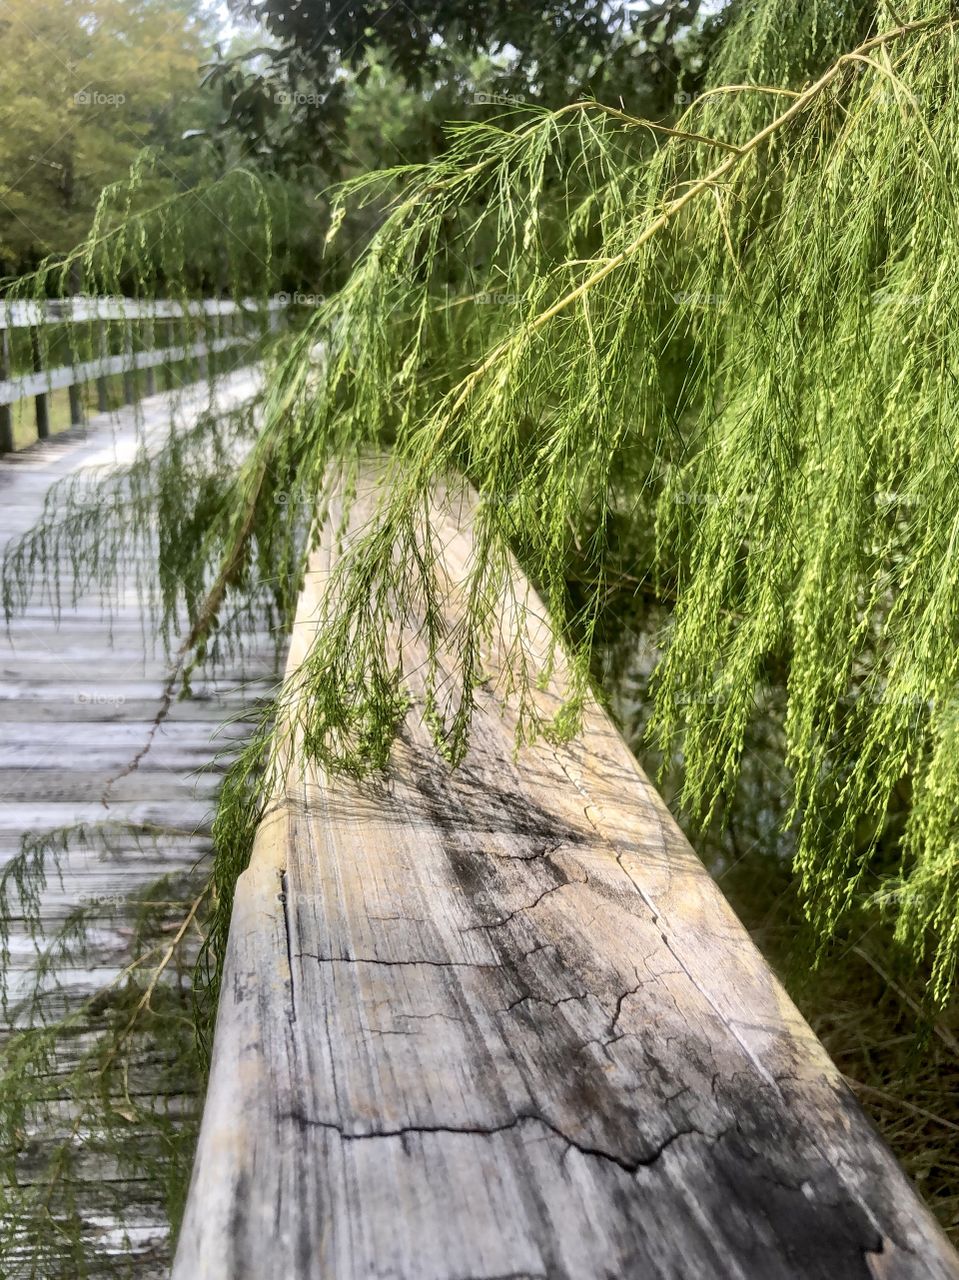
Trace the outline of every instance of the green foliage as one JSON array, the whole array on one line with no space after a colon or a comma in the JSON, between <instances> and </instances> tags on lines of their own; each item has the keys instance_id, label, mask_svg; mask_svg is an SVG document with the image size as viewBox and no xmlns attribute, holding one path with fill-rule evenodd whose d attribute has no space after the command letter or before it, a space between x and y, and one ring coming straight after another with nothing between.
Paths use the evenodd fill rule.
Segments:
<instances>
[{"instance_id":1,"label":"green foliage","mask_svg":"<svg viewBox=\"0 0 959 1280\"><path fill-rule=\"evenodd\" d=\"M408 162L423 160L440 149L439 127L448 119L474 118L482 104L516 101L554 108L585 94L626 103L631 110L657 118L672 109L676 78L681 67L692 88L718 21L702 18L702 0L664 0L646 5L617 2L598 6L590 0L540 0L532 4L476 5L472 0L418 4L413 22L408 11L386 0L339 6L320 0L231 0L231 9L241 18L253 19L269 33L271 44L232 48L211 64L210 79L223 93L226 131L242 138L248 152L268 156L274 168L318 160L328 172L341 174L355 159L355 137L366 83L384 69L393 91L413 90L416 100L410 114L426 116L426 127L401 157ZM389 115L380 111L380 122L390 128Z\"/></svg>"},{"instance_id":2,"label":"green foliage","mask_svg":"<svg viewBox=\"0 0 959 1280\"><path fill-rule=\"evenodd\" d=\"M171 556L158 575L157 616L167 633L184 605L191 625L173 665L183 675L225 635L240 643L250 610L280 627L290 624L315 517L343 520L362 473L379 470L379 500L359 535L336 559L316 619L316 639L226 778L214 832L217 851L196 995L201 1030L208 1034L235 882L292 750L354 775L382 768L407 708L396 627L419 627L430 655L422 713L438 749L454 766L466 751L486 636L501 627L512 641L504 681L520 702L518 737L576 734L609 593L624 581L670 606L649 734L653 749L682 765L680 800L703 825L719 820L742 772L744 744L773 687L784 690L780 735L799 888L810 922L826 938L864 906L884 911L900 944L929 969L929 1001L946 1002L959 956L959 726L955 695L959 658L959 493L955 464L958 224L952 195L959 156L956 20L943 0L887 5L758 2L736 6L705 90L670 127L591 100L454 128L440 158L353 177L338 190L327 243L350 216L376 225L343 288L300 309L299 324L269 360L265 389L248 423L171 439L98 492L76 480L42 526L8 550L2 578L8 616L39 578L58 599L60 548L78 547L72 572L118 582L125 542L154 532ZM196 237L178 200L140 209L141 181L111 196L86 249L31 281L33 291L70 287L78 269L91 291L156 293L229 278L232 295L270 292L275 219L284 204L246 173L203 190L263 250L227 265L213 225ZM565 706L546 722L532 697L543 670L529 640L524 601L503 612L514 553L537 586L569 658ZM475 490L475 551L460 585L463 617L447 628L430 499L450 507Z\"/></svg>"},{"instance_id":3,"label":"green foliage","mask_svg":"<svg viewBox=\"0 0 959 1280\"><path fill-rule=\"evenodd\" d=\"M301 505L277 503L278 492L318 501L367 452L388 449L381 501L361 537L338 562L318 622L317 642L277 705L294 711L305 749L331 767L363 772L382 764L403 707L402 676L388 636L395 622L419 625L458 671L455 690L432 668L426 712L439 748L455 763L465 748L475 689L486 678L479 654L516 548L572 651L567 702L554 724L540 723L530 693L538 677L518 609L511 679L521 701L520 734L576 732L601 589L616 560L610 532L629 510L657 511L652 573L674 581L678 602L657 678L656 742L684 741L684 802L706 819L735 782L744 734L767 663L784 660L790 667L785 749L800 832L797 859L811 913L828 934L856 891L871 850L858 839L865 823L880 836L891 791L908 778L914 803L902 837L902 875L882 891L918 954L934 949L933 996L945 998L959 947L953 805L955 614L951 433L955 380L947 342L954 320L948 282L958 243L950 191L956 160L955 29L947 11L927 0L904 25L880 13L875 33L833 61L806 89L752 87L752 67L781 81L785 33L770 22L735 24L720 67L744 84L708 89L670 130L587 100L556 112L533 111L513 129L490 123L459 128L436 162L357 176L339 189L339 208L386 207L384 218L343 290L314 308L269 382L256 443L206 527L174 568L195 620L189 643L202 653L228 595L251 586L257 561L282 580L287 615L304 553ZM443 636L433 538L423 496L446 484L451 502L464 482L477 490L477 551L468 570L465 623ZM815 21L824 50L848 46L865 21L859 9L824 6ZM566 585L571 552L581 542L596 591L573 607ZM268 778L281 745L252 747ZM801 11L792 38L808 47L809 11ZM25 572L23 547L10 553L14 577Z\"/></svg>"},{"instance_id":4,"label":"green foliage","mask_svg":"<svg viewBox=\"0 0 959 1280\"><path fill-rule=\"evenodd\" d=\"M708 829L685 818L684 825L697 851L771 967L778 975L953 1242L959 1240L959 1166L955 1143L959 1073L959 1001L942 1010L931 1010L922 995L929 971L916 965L908 947L897 944L879 906L863 896L824 946L811 929L791 865L796 830L783 826L790 784L783 768L786 670L772 667L746 734L736 790ZM651 748L645 730L653 707L648 688L670 612L669 602L658 604L641 591L635 595L632 575L624 575L611 586L596 664L596 678L610 693L611 710L644 767L659 778L658 789L675 813L682 776L681 742L666 763ZM872 875L890 874L898 863L895 824L890 823L881 846L872 857ZM891 806L901 822L908 810L908 793L902 792ZM627 545L636 562L643 557L641 530Z\"/></svg>"},{"instance_id":5,"label":"green foliage","mask_svg":"<svg viewBox=\"0 0 959 1280\"><path fill-rule=\"evenodd\" d=\"M151 176L154 192L167 194L202 177L205 168L178 145L179 134L205 111L197 87L197 73L207 42L200 4L156 0L5 0L0 18L0 59L4 68L4 93L0 113L0 170L5 174L0 206L0 273L25 270L47 253L68 251L86 234L102 187L122 177L144 146L164 147L164 165Z\"/></svg>"}]
</instances>

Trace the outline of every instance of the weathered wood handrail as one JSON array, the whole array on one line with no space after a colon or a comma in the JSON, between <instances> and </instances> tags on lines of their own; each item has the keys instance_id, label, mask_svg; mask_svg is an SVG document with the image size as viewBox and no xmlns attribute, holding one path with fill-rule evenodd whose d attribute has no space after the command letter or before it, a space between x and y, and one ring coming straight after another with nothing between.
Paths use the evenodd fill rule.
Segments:
<instances>
[{"instance_id":1,"label":"weathered wood handrail","mask_svg":"<svg viewBox=\"0 0 959 1280\"><path fill-rule=\"evenodd\" d=\"M513 756L516 707L491 691L505 658L495 645L485 658L492 683L479 708L469 759L453 774L437 761L416 714L407 723L388 780L368 787L326 779L318 768L291 765L285 790L264 822L235 899L209 1090L173 1280L465 1280L469 1277L802 1280L958 1277L959 1260L601 709L591 704L583 737L569 746L538 745ZM290 667L302 660L338 544L328 533L313 558L291 643ZM470 512L438 514L453 611L471 551ZM414 699L422 697L423 643L406 634L403 657ZM536 611L539 603L517 573L514 592ZM549 632L536 622L535 642L545 655ZM559 694L555 681L541 696L551 705Z\"/></svg>"},{"instance_id":2,"label":"weathered wood handrail","mask_svg":"<svg viewBox=\"0 0 959 1280\"><path fill-rule=\"evenodd\" d=\"M229 316L241 314L257 314L265 308L271 312L284 311L289 303L279 298L272 298L265 304L251 298L238 303L230 299L202 299L183 301L176 299L136 299L117 296L77 296L69 298L44 300L0 300L0 329L31 328L50 324L99 322L113 320L176 319L186 316Z\"/></svg>"},{"instance_id":3,"label":"weathered wood handrail","mask_svg":"<svg viewBox=\"0 0 959 1280\"><path fill-rule=\"evenodd\" d=\"M0 405L9 404L25 398L92 381L103 377L152 368L168 363L173 363L217 353L249 343L249 337L236 336L195 343L189 345L128 352L95 360L24 375L17 378L0 381Z\"/></svg>"},{"instance_id":4,"label":"weathered wood handrail","mask_svg":"<svg viewBox=\"0 0 959 1280\"><path fill-rule=\"evenodd\" d=\"M120 297L81 296L57 300L0 300L0 455L13 449L11 404L34 396L38 440L49 436L48 393L66 387L70 398L70 425L82 425L84 415L79 389L86 383L97 382L99 409L107 409L106 377L125 375L124 398L130 404L137 397L133 374L141 369L147 372L147 394L154 392L153 369L190 360L199 362L202 377L205 358L250 343L249 335L241 332L206 337L199 341L157 347L153 344L155 323L199 318L222 326L226 318L233 324L258 316L265 307L255 300L205 299L185 302L173 299L140 300ZM109 355L105 348L105 327L101 331L98 358L45 369L39 337L40 328L64 324L104 326L118 320L127 326L123 353ZM18 329L29 329L33 368L30 373L11 374L10 333ZM148 342L143 350L134 349L130 327L135 322L148 322ZM273 328L289 302L279 296L264 304Z\"/></svg>"}]
</instances>

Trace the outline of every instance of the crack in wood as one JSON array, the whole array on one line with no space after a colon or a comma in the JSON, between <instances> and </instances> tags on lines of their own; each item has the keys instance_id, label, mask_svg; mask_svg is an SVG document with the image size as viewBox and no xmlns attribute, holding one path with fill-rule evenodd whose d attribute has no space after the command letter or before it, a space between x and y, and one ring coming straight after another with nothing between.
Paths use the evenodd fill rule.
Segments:
<instances>
[{"instance_id":1,"label":"crack in wood","mask_svg":"<svg viewBox=\"0 0 959 1280\"><path fill-rule=\"evenodd\" d=\"M494 969L498 970L504 967L501 963L470 961L461 961L439 960L428 958L397 959L376 957L338 956L328 956L310 952L296 952L293 958L299 959L308 958L323 964L378 965L389 967L419 966L442 968Z\"/></svg>"},{"instance_id":2,"label":"crack in wood","mask_svg":"<svg viewBox=\"0 0 959 1280\"><path fill-rule=\"evenodd\" d=\"M608 1162L631 1174L655 1164L673 1144L685 1138L696 1137L711 1145L718 1143L737 1127L734 1123L714 1134L692 1127L677 1129L641 1156L629 1159L614 1151L580 1142L543 1116L535 1113L523 1113L500 1125L405 1125L394 1128L364 1132L347 1132L339 1123L307 1117L297 1110L289 1110L276 1117L279 1123L289 1123L301 1128L328 1130L337 1134L342 1141L355 1142L401 1139L413 1136L451 1135L487 1138L516 1131L526 1126L541 1126L572 1150L585 1157Z\"/></svg>"},{"instance_id":3,"label":"crack in wood","mask_svg":"<svg viewBox=\"0 0 959 1280\"><path fill-rule=\"evenodd\" d=\"M293 962L294 958L289 903L287 872L285 868L278 872L280 884L280 891L277 896L281 905L289 979L290 1001L289 1020L291 1024L297 1022L296 1003L296 993Z\"/></svg>"},{"instance_id":4,"label":"crack in wood","mask_svg":"<svg viewBox=\"0 0 959 1280\"><path fill-rule=\"evenodd\" d=\"M288 787L289 824L278 823L238 889L227 961L243 992L225 982L215 1062L175 1280L367 1280L388 1275L396 1280L591 1280L595 1277L728 1275L747 1280L959 1280L956 1259L847 1092L832 1088L839 1075L731 912L601 709L587 703L582 740L572 745L532 743L515 753L516 701L502 692L479 699L470 754L453 773L432 755L427 731L413 714L405 721L387 785L329 782L310 765ZM307 576L293 641L303 650L338 557L335 513ZM262 903L275 891L275 866L289 867L297 906L284 957L279 929L264 935ZM443 554L455 592L471 556L469 527L444 533ZM399 638L414 701L422 698L422 639L412 632ZM297 961L298 1026L289 1035L284 965ZM561 673L536 695L545 713L562 705ZM490 637L491 671L503 657ZM795 1069L795 1086L776 1083Z\"/></svg>"}]
</instances>

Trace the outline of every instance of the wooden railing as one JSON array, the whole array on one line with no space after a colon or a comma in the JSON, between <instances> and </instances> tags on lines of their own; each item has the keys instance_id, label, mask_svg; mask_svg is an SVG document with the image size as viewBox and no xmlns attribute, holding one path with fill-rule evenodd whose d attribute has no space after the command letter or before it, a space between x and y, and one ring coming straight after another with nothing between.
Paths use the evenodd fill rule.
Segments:
<instances>
[{"instance_id":1,"label":"wooden railing","mask_svg":"<svg viewBox=\"0 0 959 1280\"><path fill-rule=\"evenodd\" d=\"M12 404L33 397L35 404L36 438L46 440L50 433L49 394L58 389L68 389L70 425L81 425L85 417L81 389L87 383L96 383L98 411L109 409L108 377L123 375L123 402L131 404L137 397L136 371L146 371L144 394L155 392L155 370L189 362L197 379L207 376L209 358L250 343L265 311L261 303L214 299L185 303L173 300L142 301L124 298L77 297L56 301L0 301L0 454L14 449ZM70 325L70 362L51 366L45 355L41 332L48 327ZM29 371L14 372L11 333L19 329L29 332ZM157 345L159 329L174 331L186 327L192 340ZM272 299L265 310L271 327L275 327L287 305L282 299ZM110 326L119 326L122 334L122 351L109 353ZM80 346L98 352L93 358L77 358ZM77 326L84 326L82 345L76 342Z\"/></svg>"},{"instance_id":2,"label":"wooden railing","mask_svg":"<svg viewBox=\"0 0 959 1280\"><path fill-rule=\"evenodd\" d=\"M209 1086L193 1178L173 1273L174 1280L446 1280L483 1277L789 1280L956 1280L959 1261L820 1044L768 967L600 706L588 706L583 737L566 747L541 742L515 755L516 699L496 692L518 607L542 619L539 602L517 569L489 643L470 755L454 773L438 760L422 722L427 652L415 627L401 637L413 706L387 778L366 786L329 778L293 751L285 786L269 808L235 898ZM472 551L472 504L463 500L433 514L448 584L447 621L456 628ZM312 644L320 601L345 542L335 509L310 566L291 643L290 670ZM538 694L547 713L559 706L561 669ZM538 621L531 642L546 663L551 636ZM374 496L358 499L350 527L362 528Z\"/></svg>"}]
</instances>

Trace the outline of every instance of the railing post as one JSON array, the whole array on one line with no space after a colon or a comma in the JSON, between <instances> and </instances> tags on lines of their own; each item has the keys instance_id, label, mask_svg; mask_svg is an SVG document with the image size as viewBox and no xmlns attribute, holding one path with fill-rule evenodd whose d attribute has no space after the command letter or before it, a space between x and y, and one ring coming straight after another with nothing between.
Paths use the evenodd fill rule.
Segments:
<instances>
[{"instance_id":1,"label":"railing post","mask_svg":"<svg viewBox=\"0 0 959 1280\"><path fill-rule=\"evenodd\" d=\"M97 397L97 404L99 413L106 413L109 409L109 400L107 379L105 374L101 373L96 379ZM107 326L107 320L102 318L99 322L99 341L98 345L101 364L104 364L108 357Z\"/></svg>"},{"instance_id":2,"label":"railing post","mask_svg":"<svg viewBox=\"0 0 959 1280\"><path fill-rule=\"evenodd\" d=\"M43 392L37 394L35 398L37 434L38 440L42 441L49 438L49 418L48 397L47 393ZM30 331L31 352L33 369L35 373L43 373L42 352L38 327L31 326Z\"/></svg>"},{"instance_id":3,"label":"railing post","mask_svg":"<svg viewBox=\"0 0 959 1280\"><path fill-rule=\"evenodd\" d=\"M13 451L14 446L13 437L13 420L11 404L0 404L0 455ZM0 331L0 382L10 377L10 353L9 332L5 326Z\"/></svg>"},{"instance_id":4,"label":"railing post","mask_svg":"<svg viewBox=\"0 0 959 1280\"><path fill-rule=\"evenodd\" d=\"M231 347L231 368L236 366L236 362L241 358L238 354L238 340L242 338L242 316L238 306L237 309L230 313L228 320L227 331L232 340L237 344Z\"/></svg>"},{"instance_id":5,"label":"railing post","mask_svg":"<svg viewBox=\"0 0 959 1280\"><path fill-rule=\"evenodd\" d=\"M78 344L75 330L70 330L69 335L69 341L71 364L74 379L67 387L68 392L70 423L72 428L83 426L85 419L85 415L82 397L82 384L80 380L78 366L80 365L82 352L78 350Z\"/></svg>"},{"instance_id":6,"label":"railing post","mask_svg":"<svg viewBox=\"0 0 959 1280\"><path fill-rule=\"evenodd\" d=\"M75 427L84 425L85 418L81 394L81 384L77 383L71 383L68 388L69 405L71 426Z\"/></svg>"},{"instance_id":7,"label":"railing post","mask_svg":"<svg viewBox=\"0 0 959 1280\"><path fill-rule=\"evenodd\" d=\"M161 335L164 348L170 348L175 346L177 340L175 322L164 319L159 322L162 326ZM163 390L168 392L174 387L174 375L170 360L165 360L161 368L162 373L161 380Z\"/></svg>"},{"instance_id":8,"label":"railing post","mask_svg":"<svg viewBox=\"0 0 959 1280\"><path fill-rule=\"evenodd\" d=\"M155 346L155 335L154 320L150 318L144 321L145 343L145 350L152 352ZM155 366L149 365L145 370L145 393L147 397L154 395L156 390Z\"/></svg>"},{"instance_id":9,"label":"railing post","mask_svg":"<svg viewBox=\"0 0 959 1280\"><path fill-rule=\"evenodd\" d=\"M225 313L221 312L217 315L215 335L215 341L220 341L226 338L229 332L229 318ZM224 348L217 352L216 359L216 369L218 377L224 372L227 366L227 349Z\"/></svg>"},{"instance_id":10,"label":"railing post","mask_svg":"<svg viewBox=\"0 0 959 1280\"><path fill-rule=\"evenodd\" d=\"M208 380L210 369L210 364L207 351L201 351L197 359L197 380ZM205 305L201 304L201 313L202 317L201 328L201 341L205 347L209 343L210 321Z\"/></svg>"},{"instance_id":11,"label":"railing post","mask_svg":"<svg viewBox=\"0 0 959 1280\"><path fill-rule=\"evenodd\" d=\"M132 367L133 351L132 323L127 319L124 323L124 339L123 352L125 361L131 362L124 368L123 375L124 401L126 405L132 405L136 399L137 384L135 371Z\"/></svg>"}]
</instances>

